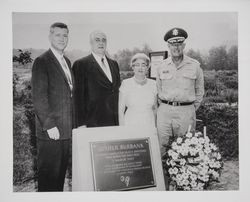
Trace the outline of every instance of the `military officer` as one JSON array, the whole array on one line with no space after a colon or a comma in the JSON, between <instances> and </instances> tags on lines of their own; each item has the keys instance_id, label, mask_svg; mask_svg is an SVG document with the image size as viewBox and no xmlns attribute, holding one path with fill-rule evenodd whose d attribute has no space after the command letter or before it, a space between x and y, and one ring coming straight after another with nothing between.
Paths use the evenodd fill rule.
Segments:
<instances>
[{"instance_id":1,"label":"military officer","mask_svg":"<svg viewBox=\"0 0 250 202\"><path fill-rule=\"evenodd\" d=\"M191 131L195 131L196 118L196 114L195 112L199 107L204 95L204 83L203 72L198 61L183 54L183 51L185 47L185 40L188 36L187 32L180 28L174 28L165 33L164 40L167 42L170 53L170 57L169 57L163 61L157 70L157 87L160 105L157 112L157 126L161 147L161 153L163 156L165 152L165 147L168 143L171 136L183 136L187 131L189 126L191 126Z\"/></svg>"}]
</instances>

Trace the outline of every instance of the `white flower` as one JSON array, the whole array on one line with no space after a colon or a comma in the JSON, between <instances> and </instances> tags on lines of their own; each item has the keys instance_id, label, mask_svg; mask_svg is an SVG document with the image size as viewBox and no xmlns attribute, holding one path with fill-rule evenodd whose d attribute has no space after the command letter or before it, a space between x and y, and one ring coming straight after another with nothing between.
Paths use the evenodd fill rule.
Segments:
<instances>
[{"instance_id":1,"label":"white flower","mask_svg":"<svg viewBox=\"0 0 250 202\"><path fill-rule=\"evenodd\" d=\"M168 155L171 156L173 152L173 150L171 148L168 152Z\"/></svg>"},{"instance_id":2,"label":"white flower","mask_svg":"<svg viewBox=\"0 0 250 202\"><path fill-rule=\"evenodd\" d=\"M178 153L174 152L173 151L172 156L173 160L177 160L178 156Z\"/></svg>"},{"instance_id":3,"label":"white flower","mask_svg":"<svg viewBox=\"0 0 250 202\"><path fill-rule=\"evenodd\" d=\"M185 165L186 161L185 159L181 159L180 161L180 165Z\"/></svg>"},{"instance_id":4,"label":"white flower","mask_svg":"<svg viewBox=\"0 0 250 202\"><path fill-rule=\"evenodd\" d=\"M221 154L219 153L217 153L217 159L220 160L221 158Z\"/></svg>"},{"instance_id":5,"label":"white flower","mask_svg":"<svg viewBox=\"0 0 250 202\"><path fill-rule=\"evenodd\" d=\"M189 174L187 173L183 173L182 176L183 179L188 179L189 178Z\"/></svg>"},{"instance_id":6,"label":"white flower","mask_svg":"<svg viewBox=\"0 0 250 202\"><path fill-rule=\"evenodd\" d=\"M220 168L221 166L220 162L216 162L214 163L215 165L214 164L215 168Z\"/></svg>"},{"instance_id":7,"label":"white flower","mask_svg":"<svg viewBox=\"0 0 250 202\"><path fill-rule=\"evenodd\" d=\"M219 178L219 173L215 171L213 173L214 178L217 179Z\"/></svg>"},{"instance_id":8,"label":"white flower","mask_svg":"<svg viewBox=\"0 0 250 202\"><path fill-rule=\"evenodd\" d=\"M172 159L170 162L171 166L175 166L176 164Z\"/></svg>"},{"instance_id":9,"label":"white flower","mask_svg":"<svg viewBox=\"0 0 250 202\"><path fill-rule=\"evenodd\" d=\"M184 186L183 189L187 191L190 191L192 189L188 186Z\"/></svg>"},{"instance_id":10,"label":"white flower","mask_svg":"<svg viewBox=\"0 0 250 202\"><path fill-rule=\"evenodd\" d=\"M170 167L168 170L171 180L177 183L177 188L180 188L184 190L204 190L204 183L214 179L218 179L222 166L221 159L221 155L218 151L218 149L214 143L210 143L210 139L206 136L204 137L202 133L198 132L193 134L188 132L185 136L175 138L177 139L172 143L172 147L168 152L169 158L165 163Z\"/></svg>"},{"instance_id":11,"label":"white flower","mask_svg":"<svg viewBox=\"0 0 250 202\"><path fill-rule=\"evenodd\" d=\"M207 154L209 154L211 151L211 149L209 148L205 148L204 152Z\"/></svg>"},{"instance_id":12,"label":"white flower","mask_svg":"<svg viewBox=\"0 0 250 202\"><path fill-rule=\"evenodd\" d=\"M204 188L204 183L198 183L197 188L199 190L203 190Z\"/></svg>"},{"instance_id":13,"label":"white flower","mask_svg":"<svg viewBox=\"0 0 250 202\"><path fill-rule=\"evenodd\" d=\"M172 143L172 147L175 151L177 147L177 146L176 142L174 142Z\"/></svg>"},{"instance_id":14,"label":"white flower","mask_svg":"<svg viewBox=\"0 0 250 202\"><path fill-rule=\"evenodd\" d=\"M189 183L189 182L186 178L184 181L183 179L183 184L186 185L190 184Z\"/></svg>"},{"instance_id":15,"label":"white flower","mask_svg":"<svg viewBox=\"0 0 250 202\"><path fill-rule=\"evenodd\" d=\"M189 151L191 156L195 156L198 152L198 151L194 149L190 149L190 151Z\"/></svg>"},{"instance_id":16,"label":"white flower","mask_svg":"<svg viewBox=\"0 0 250 202\"><path fill-rule=\"evenodd\" d=\"M200 137L198 140L198 141L200 144L204 144L205 142L204 138Z\"/></svg>"},{"instance_id":17,"label":"white flower","mask_svg":"<svg viewBox=\"0 0 250 202\"><path fill-rule=\"evenodd\" d=\"M192 187L196 187L197 186L197 182L195 181L191 181L191 183L190 183Z\"/></svg>"},{"instance_id":18,"label":"white flower","mask_svg":"<svg viewBox=\"0 0 250 202\"><path fill-rule=\"evenodd\" d=\"M198 138L196 137L192 137L191 142L191 144L198 144Z\"/></svg>"},{"instance_id":19,"label":"white flower","mask_svg":"<svg viewBox=\"0 0 250 202\"><path fill-rule=\"evenodd\" d=\"M177 174L178 172L178 168L174 167L174 169L172 171L173 174Z\"/></svg>"},{"instance_id":20,"label":"white flower","mask_svg":"<svg viewBox=\"0 0 250 202\"><path fill-rule=\"evenodd\" d=\"M197 148L198 151L202 151L203 147L201 144L198 144L196 148Z\"/></svg>"},{"instance_id":21,"label":"white flower","mask_svg":"<svg viewBox=\"0 0 250 202\"><path fill-rule=\"evenodd\" d=\"M182 175L181 174L177 174L176 177L177 180L182 180Z\"/></svg>"},{"instance_id":22,"label":"white flower","mask_svg":"<svg viewBox=\"0 0 250 202\"><path fill-rule=\"evenodd\" d=\"M186 144L182 144L182 148L181 146L180 151L181 155L186 156L188 154L189 148Z\"/></svg>"},{"instance_id":23,"label":"white flower","mask_svg":"<svg viewBox=\"0 0 250 202\"><path fill-rule=\"evenodd\" d=\"M210 143L210 148L215 151L217 150L217 147L212 143Z\"/></svg>"},{"instance_id":24,"label":"white flower","mask_svg":"<svg viewBox=\"0 0 250 202\"><path fill-rule=\"evenodd\" d=\"M196 181L197 180L197 176L195 174L191 174L190 177L190 178L192 181Z\"/></svg>"},{"instance_id":25,"label":"white flower","mask_svg":"<svg viewBox=\"0 0 250 202\"><path fill-rule=\"evenodd\" d=\"M171 176L173 173L173 168L169 168L168 171Z\"/></svg>"},{"instance_id":26,"label":"white flower","mask_svg":"<svg viewBox=\"0 0 250 202\"><path fill-rule=\"evenodd\" d=\"M179 137L177 139L177 144L181 144L182 143L182 139L183 138Z\"/></svg>"},{"instance_id":27,"label":"white flower","mask_svg":"<svg viewBox=\"0 0 250 202\"><path fill-rule=\"evenodd\" d=\"M192 136L192 132L191 134L190 132L186 134L186 137L191 138Z\"/></svg>"}]
</instances>

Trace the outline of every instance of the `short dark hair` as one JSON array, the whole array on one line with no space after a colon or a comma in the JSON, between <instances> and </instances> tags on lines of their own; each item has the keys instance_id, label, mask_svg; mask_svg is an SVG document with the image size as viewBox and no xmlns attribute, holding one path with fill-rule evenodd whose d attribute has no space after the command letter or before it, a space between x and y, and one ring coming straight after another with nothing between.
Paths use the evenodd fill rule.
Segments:
<instances>
[{"instance_id":1,"label":"short dark hair","mask_svg":"<svg viewBox=\"0 0 250 202\"><path fill-rule=\"evenodd\" d=\"M68 27L65 23L59 22L55 22L57 23L53 23L50 27L50 32L52 32L52 30L56 27L62 28L63 30L63 28L67 29L68 33L69 31Z\"/></svg>"}]
</instances>

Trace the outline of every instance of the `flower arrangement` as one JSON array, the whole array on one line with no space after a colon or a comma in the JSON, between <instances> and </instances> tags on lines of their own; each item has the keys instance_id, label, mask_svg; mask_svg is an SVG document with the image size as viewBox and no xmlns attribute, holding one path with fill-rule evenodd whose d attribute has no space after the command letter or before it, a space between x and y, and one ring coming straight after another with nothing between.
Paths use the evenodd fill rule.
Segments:
<instances>
[{"instance_id":1,"label":"flower arrangement","mask_svg":"<svg viewBox=\"0 0 250 202\"><path fill-rule=\"evenodd\" d=\"M211 143L209 138L206 135L206 127L204 127L204 133L199 132L193 133L190 132L191 126L190 126L185 136L175 138L174 140L170 145L164 158L165 159L164 166L166 170L169 175L170 183L174 188L176 190L202 190L206 189L210 182L214 181L218 181L223 165L221 154L215 144Z\"/></svg>"}]
</instances>

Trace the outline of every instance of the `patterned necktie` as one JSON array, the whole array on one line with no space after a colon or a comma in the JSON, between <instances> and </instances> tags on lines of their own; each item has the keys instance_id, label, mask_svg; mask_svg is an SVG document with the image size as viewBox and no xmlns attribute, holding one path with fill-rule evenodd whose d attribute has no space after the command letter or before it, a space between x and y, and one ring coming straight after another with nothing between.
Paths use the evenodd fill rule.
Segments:
<instances>
[{"instance_id":1,"label":"patterned necktie","mask_svg":"<svg viewBox=\"0 0 250 202\"><path fill-rule=\"evenodd\" d=\"M73 88L71 75L70 71L63 57L61 57L61 63L66 77L69 85L70 87L71 92Z\"/></svg>"}]
</instances>

